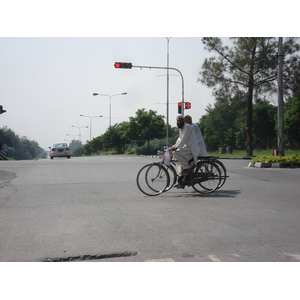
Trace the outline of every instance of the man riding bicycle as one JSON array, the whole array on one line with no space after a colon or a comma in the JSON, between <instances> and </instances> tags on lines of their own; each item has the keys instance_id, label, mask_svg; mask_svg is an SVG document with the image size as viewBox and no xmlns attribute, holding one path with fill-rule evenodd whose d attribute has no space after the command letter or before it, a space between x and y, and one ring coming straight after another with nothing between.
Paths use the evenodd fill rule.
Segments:
<instances>
[{"instance_id":1,"label":"man riding bicycle","mask_svg":"<svg viewBox=\"0 0 300 300\"><path fill-rule=\"evenodd\" d=\"M181 166L182 170L181 174L186 176L190 172L193 165L197 163L197 158L200 154L200 153L196 137L193 129L191 125L184 123L184 115L178 115L176 119L177 122L177 126L179 130L179 136L175 144L169 150L174 151L173 155L178 161ZM190 165L189 162L192 158L194 163L194 164Z\"/></svg>"}]
</instances>

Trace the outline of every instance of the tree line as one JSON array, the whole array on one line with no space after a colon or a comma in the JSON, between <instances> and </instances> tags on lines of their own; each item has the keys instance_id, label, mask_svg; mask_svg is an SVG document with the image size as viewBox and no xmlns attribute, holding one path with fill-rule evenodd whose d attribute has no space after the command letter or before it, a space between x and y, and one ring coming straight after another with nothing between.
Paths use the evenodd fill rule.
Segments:
<instances>
[{"instance_id":1,"label":"tree line","mask_svg":"<svg viewBox=\"0 0 300 300\"><path fill-rule=\"evenodd\" d=\"M236 91L241 91L245 92L246 116L246 154L252 157L253 143L253 105L256 100L266 98L278 93L278 86L277 81L278 77L279 45L279 39L271 37L249 37L231 38L230 45L225 45L222 39L215 37L206 37L202 39L206 49L213 55L205 59L199 74L199 81L212 89L216 97L229 95ZM288 98L295 95L295 90L299 90L299 73L300 59L299 54L300 46L297 42L297 38L284 38L283 49L283 79L284 91L280 91Z\"/></svg>"},{"instance_id":2,"label":"tree line","mask_svg":"<svg viewBox=\"0 0 300 300\"><path fill-rule=\"evenodd\" d=\"M0 141L2 146L7 145L10 149L6 153L7 158L18 160L25 160L34 159L38 157L45 158L46 156L44 149L43 150L35 140L29 140L26 136L21 137L18 135L11 129L5 126L0 129Z\"/></svg>"},{"instance_id":3,"label":"tree line","mask_svg":"<svg viewBox=\"0 0 300 300\"><path fill-rule=\"evenodd\" d=\"M198 124L202 131L208 151L217 151L219 147L224 147L229 146L237 150L246 150L246 136L247 132L246 109L247 94L242 92L237 92L234 97L225 96L217 98L215 103L206 107L206 114L201 117ZM253 105L252 128L252 146L254 150L277 148L277 138L278 134L277 129L278 122L277 107L270 102L264 99L256 99ZM285 146L289 149L300 149L300 97L296 96L288 99L285 104L284 111L284 134Z\"/></svg>"},{"instance_id":4,"label":"tree line","mask_svg":"<svg viewBox=\"0 0 300 300\"><path fill-rule=\"evenodd\" d=\"M90 155L94 153L107 152L118 154L122 153L133 154L153 154L158 150L162 150L166 143L165 137L166 135L166 126L163 115L158 115L156 111L151 110L147 111L144 109L138 109L135 116L129 118L129 121L122 122L109 127L105 133L95 138L88 142L81 148L78 148L71 154L77 156L86 155ZM169 126L169 133L171 141L175 138L177 129ZM73 147L71 143L71 152Z\"/></svg>"},{"instance_id":5,"label":"tree line","mask_svg":"<svg viewBox=\"0 0 300 300\"><path fill-rule=\"evenodd\" d=\"M166 125L163 120L163 116L159 115L154 111L145 112L145 109L139 109L136 113L136 117L131 117L129 122L124 122L111 126L104 134L93 139L80 148L77 148L72 154L76 156L88 155L106 152L117 154L156 154L158 150L162 150L166 144ZM229 146L234 150L246 150L246 101L247 97L246 93L239 92L233 97L223 97L217 98L215 104L206 106L206 114L202 116L196 124L200 127L207 148L209 152L213 152L218 151L219 147L225 147ZM253 105L253 149L259 150L276 148L277 142L277 107L270 102L264 99L257 99ZM285 104L284 115L284 134L286 147L289 149L300 149L300 96L288 98ZM169 146L174 144L178 136L178 129L174 127L169 127Z\"/></svg>"}]
</instances>

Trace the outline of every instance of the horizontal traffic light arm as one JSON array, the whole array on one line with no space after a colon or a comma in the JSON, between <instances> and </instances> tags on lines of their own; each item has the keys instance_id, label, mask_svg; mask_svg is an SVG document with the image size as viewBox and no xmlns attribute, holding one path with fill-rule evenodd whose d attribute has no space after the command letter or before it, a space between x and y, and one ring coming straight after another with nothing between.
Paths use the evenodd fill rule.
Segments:
<instances>
[{"instance_id":1,"label":"horizontal traffic light arm","mask_svg":"<svg viewBox=\"0 0 300 300\"><path fill-rule=\"evenodd\" d=\"M182 80L182 102L184 105L184 81L182 73L177 69L176 68L168 67L162 67L144 66L133 66L132 63L118 62L117 62L114 64L115 68L137 68L144 69L142 68L155 69L164 69L173 70L177 71L180 75ZM182 109L182 113L183 113L184 107L183 105Z\"/></svg>"}]
</instances>

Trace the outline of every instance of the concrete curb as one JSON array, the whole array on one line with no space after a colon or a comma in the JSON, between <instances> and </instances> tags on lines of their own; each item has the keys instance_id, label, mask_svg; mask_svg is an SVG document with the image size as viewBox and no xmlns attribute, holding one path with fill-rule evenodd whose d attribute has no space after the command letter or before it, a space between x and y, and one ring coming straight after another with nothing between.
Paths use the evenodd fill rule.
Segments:
<instances>
[{"instance_id":1,"label":"concrete curb","mask_svg":"<svg viewBox=\"0 0 300 300\"><path fill-rule=\"evenodd\" d=\"M254 162L250 162L248 165L248 167L263 168L300 168L300 164L298 163L266 163Z\"/></svg>"}]
</instances>

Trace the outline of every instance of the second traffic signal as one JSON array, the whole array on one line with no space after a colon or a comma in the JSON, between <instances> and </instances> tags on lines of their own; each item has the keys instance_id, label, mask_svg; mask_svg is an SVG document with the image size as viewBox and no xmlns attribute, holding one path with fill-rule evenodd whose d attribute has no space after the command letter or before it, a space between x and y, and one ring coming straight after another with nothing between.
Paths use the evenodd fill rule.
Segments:
<instances>
[{"instance_id":1,"label":"second traffic signal","mask_svg":"<svg viewBox=\"0 0 300 300\"><path fill-rule=\"evenodd\" d=\"M185 109L190 109L191 107L191 103L189 102L185 102Z\"/></svg>"}]
</instances>

